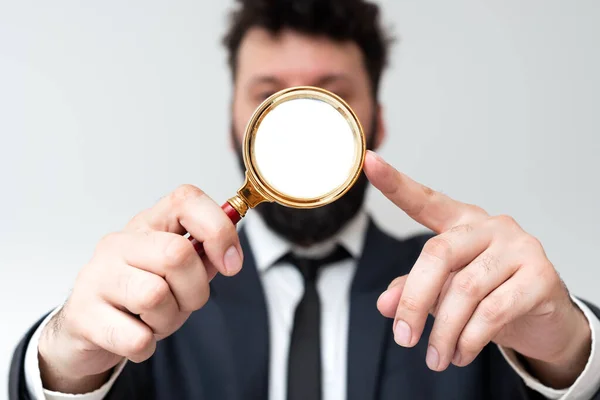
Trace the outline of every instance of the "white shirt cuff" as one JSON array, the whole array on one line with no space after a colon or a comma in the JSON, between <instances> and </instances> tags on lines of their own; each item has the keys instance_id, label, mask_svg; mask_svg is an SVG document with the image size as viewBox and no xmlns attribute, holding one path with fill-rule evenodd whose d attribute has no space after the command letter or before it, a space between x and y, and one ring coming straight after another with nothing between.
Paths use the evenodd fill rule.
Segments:
<instances>
[{"instance_id":1,"label":"white shirt cuff","mask_svg":"<svg viewBox=\"0 0 600 400\"><path fill-rule=\"evenodd\" d=\"M108 381L98 389L90 393L74 395L75 394L67 394L51 391L43 388L38 358L38 345L41 333L50 320L62 307L58 307L49 315L44 320L35 332L28 345L26 352L24 366L26 383L29 394L32 399L39 400L101 400L106 396L126 364L125 359L116 366L113 373Z\"/></svg>"},{"instance_id":2,"label":"white shirt cuff","mask_svg":"<svg viewBox=\"0 0 600 400\"><path fill-rule=\"evenodd\" d=\"M586 305L576 298L572 297L573 301L582 311L586 317L590 325L592 342L590 356L586 365L582 373L570 387L565 389L559 390L548 387L544 385L538 380L527 372L517 358L516 354L513 350L504 348L499 346L501 352L507 361L528 387L538 392L548 399L555 400L586 400L591 398L597 392L600 387L600 353L597 348L597 344L600 339L600 321L590 309Z\"/></svg>"}]
</instances>

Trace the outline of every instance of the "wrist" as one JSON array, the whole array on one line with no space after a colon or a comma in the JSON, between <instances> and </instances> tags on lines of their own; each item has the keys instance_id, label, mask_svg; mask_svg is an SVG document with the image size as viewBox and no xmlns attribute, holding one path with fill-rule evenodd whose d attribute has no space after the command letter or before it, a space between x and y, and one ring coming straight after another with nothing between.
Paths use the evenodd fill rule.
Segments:
<instances>
[{"instance_id":1,"label":"wrist","mask_svg":"<svg viewBox=\"0 0 600 400\"><path fill-rule=\"evenodd\" d=\"M90 374L82 368L77 367L76 357L73 357L73 348L77 347L78 340L69 336L52 319L46 327L42 330L37 347L37 358L42 386L46 390L68 394L82 394L89 393L101 387L110 377L111 369L97 374Z\"/></svg>"},{"instance_id":2,"label":"wrist","mask_svg":"<svg viewBox=\"0 0 600 400\"><path fill-rule=\"evenodd\" d=\"M564 326L568 327L565 341L566 346L549 360L544 361L530 358L526 358L528 365L538 380L548 386L558 389L562 389L570 387L582 373L589 359L592 339L589 323L582 311L573 303L571 317L564 320Z\"/></svg>"},{"instance_id":3,"label":"wrist","mask_svg":"<svg viewBox=\"0 0 600 400\"><path fill-rule=\"evenodd\" d=\"M49 360L42 355L42 353L38 353L38 359L40 370L40 375L43 388L50 391L74 395L90 393L96 390L109 380L111 370L96 375L82 376L61 372L61 369L52 364Z\"/></svg>"},{"instance_id":4,"label":"wrist","mask_svg":"<svg viewBox=\"0 0 600 400\"><path fill-rule=\"evenodd\" d=\"M573 304L574 312L574 331L563 354L557 359L556 365L571 365L575 363L583 363L582 368L584 367L589 357L591 350L592 337L590 325L585 315L575 304Z\"/></svg>"}]
</instances>

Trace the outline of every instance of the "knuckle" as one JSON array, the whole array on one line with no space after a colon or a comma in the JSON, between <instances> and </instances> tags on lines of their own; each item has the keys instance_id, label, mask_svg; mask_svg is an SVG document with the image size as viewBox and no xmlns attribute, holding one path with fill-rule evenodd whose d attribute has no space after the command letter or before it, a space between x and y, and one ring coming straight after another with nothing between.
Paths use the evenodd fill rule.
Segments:
<instances>
[{"instance_id":1,"label":"knuckle","mask_svg":"<svg viewBox=\"0 0 600 400\"><path fill-rule=\"evenodd\" d=\"M176 206L181 205L187 202L191 199L200 197L204 195L204 192L200 189L192 185L186 184L179 186L176 190L172 192L169 199L172 204Z\"/></svg>"},{"instance_id":2,"label":"knuckle","mask_svg":"<svg viewBox=\"0 0 600 400\"><path fill-rule=\"evenodd\" d=\"M491 221L497 226L507 228L512 231L519 230L520 230L520 227L514 218L508 215L499 215L491 218Z\"/></svg>"},{"instance_id":3,"label":"knuckle","mask_svg":"<svg viewBox=\"0 0 600 400\"><path fill-rule=\"evenodd\" d=\"M388 290L402 283L402 281L406 279L406 276L402 276L395 278L388 286Z\"/></svg>"},{"instance_id":4,"label":"knuckle","mask_svg":"<svg viewBox=\"0 0 600 400\"><path fill-rule=\"evenodd\" d=\"M487 212L482 208L476 205L472 204L468 204L467 207L468 210L470 214L481 215L487 215Z\"/></svg>"},{"instance_id":5,"label":"knuckle","mask_svg":"<svg viewBox=\"0 0 600 400\"><path fill-rule=\"evenodd\" d=\"M473 231L473 226L469 224L462 224L454 226L450 230L450 232L455 233L467 233Z\"/></svg>"},{"instance_id":6,"label":"knuckle","mask_svg":"<svg viewBox=\"0 0 600 400\"><path fill-rule=\"evenodd\" d=\"M114 232L106 235L101 238L98 243L96 249L97 252L103 252L111 250L115 248L117 244L122 240L123 235L119 232Z\"/></svg>"},{"instance_id":7,"label":"knuckle","mask_svg":"<svg viewBox=\"0 0 600 400\"><path fill-rule=\"evenodd\" d=\"M498 268L498 262L499 262L497 257L493 255L488 253L484 253L479 259L477 262L478 266L482 268L485 274L490 274L493 270Z\"/></svg>"},{"instance_id":8,"label":"knuckle","mask_svg":"<svg viewBox=\"0 0 600 400\"><path fill-rule=\"evenodd\" d=\"M214 224L205 227L206 231L206 241L213 241L225 243L232 243L237 241L237 232L235 227L228 218L219 218Z\"/></svg>"},{"instance_id":9,"label":"knuckle","mask_svg":"<svg viewBox=\"0 0 600 400\"><path fill-rule=\"evenodd\" d=\"M235 227L231 221L227 218L224 222L219 231L219 233L224 239L233 240L237 240L237 231Z\"/></svg>"},{"instance_id":10,"label":"knuckle","mask_svg":"<svg viewBox=\"0 0 600 400\"><path fill-rule=\"evenodd\" d=\"M464 356L469 356L474 354L478 354L485 345L482 341L481 337L466 330L460 337L457 344L457 347L464 358L469 358Z\"/></svg>"},{"instance_id":11,"label":"knuckle","mask_svg":"<svg viewBox=\"0 0 600 400\"><path fill-rule=\"evenodd\" d=\"M127 227L132 228L136 228L134 229L140 230L146 227L149 215L151 212L150 208L145 210L139 213L132 218L131 219L127 225Z\"/></svg>"},{"instance_id":12,"label":"knuckle","mask_svg":"<svg viewBox=\"0 0 600 400\"><path fill-rule=\"evenodd\" d=\"M489 323L495 323L501 318L503 311L501 304L495 301L493 302L489 302L483 305L481 309L481 316L483 320Z\"/></svg>"},{"instance_id":13,"label":"knuckle","mask_svg":"<svg viewBox=\"0 0 600 400\"><path fill-rule=\"evenodd\" d=\"M201 291L199 294L199 298L197 308L198 309L202 308L208 301L210 297L210 287L208 284L205 286L205 290Z\"/></svg>"},{"instance_id":14,"label":"knuckle","mask_svg":"<svg viewBox=\"0 0 600 400\"><path fill-rule=\"evenodd\" d=\"M448 346L447 341L448 343L448 337L442 332L438 329L434 328L431 333L429 337L429 344L434 345L435 348L439 351L444 351Z\"/></svg>"},{"instance_id":15,"label":"knuckle","mask_svg":"<svg viewBox=\"0 0 600 400\"><path fill-rule=\"evenodd\" d=\"M503 322L511 308L518 303L520 295L518 291L511 291L510 293L506 293L502 295L496 295L489 297L482 302L481 306L480 315L484 322L491 324L497 324Z\"/></svg>"},{"instance_id":16,"label":"knuckle","mask_svg":"<svg viewBox=\"0 0 600 400\"><path fill-rule=\"evenodd\" d=\"M163 255L164 268L172 270L179 268L188 261L194 250L192 243L184 237L179 235L171 235L170 241L164 246Z\"/></svg>"},{"instance_id":17,"label":"knuckle","mask_svg":"<svg viewBox=\"0 0 600 400\"><path fill-rule=\"evenodd\" d=\"M109 347L113 349L117 347L118 340L116 327L112 324L107 324L105 328L105 332L104 333L106 342Z\"/></svg>"},{"instance_id":18,"label":"knuckle","mask_svg":"<svg viewBox=\"0 0 600 400\"><path fill-rule=\"evenodd\" d=\"M540 240L533 236L528 234L524 234L521 238L519 242L520 242L520 246L524 250L528 250L533 252L536 254L545 254L542 244Z\"/></svg>"},{"instance_id":19,"label":"knuckle","mask_svg":"<svg viewBox=\"0 0 600 400\"><path fill-rule=\"evenodd\" d=\"M119 302L124 303L118 305L127 307L130 306L133 308L132 299L136 292L134 287L135 283L133 276L125 271L121 270L118 275L116 279L116 291L122 294L122 300ZM130 309L131 312L137 312L137 310Z\"/></svg>"},{"instance_id":20,"label":"knuckle","mask_svg":"<svg viewBox=\"0 0 600 400\"><path fill-rule=\"evenodd\" d=\"M412 313L418 312L420 310L420 306L418 301L414 297L410 296L402 296L400 300L400 307Z\"/></svg>"},{"instance_id":21,"label":"knuckle","mask_svg":"<svg viewBox=\"0 0 600 400\"><path fill-rule=\"evenodd\" d=\"M432 189L424 185L420 184L420 187L424 198L423 201L414 203L415 204L410 205L405 208L406 213L413 218L418 218L435 199L437 193Z\"/></svg>"},{"instance_id":22,"label":"knuckle","mask_svg":"<svg viewBox=\"0 0 600 400\"><path fill-rule=\"evenodd\" d=\"M139 301L141 309L149 310L157 307L165 301L170 293L170 288L166 281L156 275L156 279L149 279L149 281L141 291Z\"/></svg>"},{"instance_id":23,"label":"knuckle","mask_svg":"<svg viewBox=\"0 0 600 400\"><path fill-rule=\"evenodd\" d=\"M128 355L131 356L140 355L146 353L149 348L153 345L154 339L153 333L149 329L145 329L131 338L128 348Z\"/></svg>"},{"instance_id":24,"label":"knuckle","mask_svg":"<svg viewBox=\"0 0 600 400\"><path fill-rule=\"evenodd\" d=\"M457 275L455 279L455 289L457 292L465 297L477 297L479 294L479 286L477 280L473 274L465 271Z\"/></svg>"},{"instance_id":25,"label":"knuckle","mask_svg":"<svg viewBox=\"0 0 600 400\"><path fill-rule=\"evenodd\" d=\"M186 312L191 312L196 311L202 308L208 301L210 297L210 287L207 282L200 291L198 291L188 304L187 303L183 305L181 311Z\"/></svg>"},{"instance_id":26,"label":"knuckle","mask_svg":"<svg viewBox=\"0 0 600 400\"><path fill-rule=\"evenodd\" d=\"M437 236L428 240L425 245L423 249L423 253L427 254L427 255L440 260L445 261L451 257L452 253L452 244L446 239L441 236Z\"/></svg>"}]
</instances>

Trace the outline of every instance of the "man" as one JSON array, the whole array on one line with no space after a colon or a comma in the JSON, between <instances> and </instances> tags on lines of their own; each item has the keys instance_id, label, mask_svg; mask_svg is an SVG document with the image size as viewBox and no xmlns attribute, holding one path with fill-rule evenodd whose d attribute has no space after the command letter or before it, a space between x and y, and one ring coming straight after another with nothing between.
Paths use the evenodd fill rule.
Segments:
<instances>
[{"instance_id":1,"label":"man","mask_svg":"<svg viewBox=\"0 0 600 400\"><path fill-rule=\"evenodd\" d=\"M249 214L239 235L220 207L199 189L185 185L133 219L121 232L108 235L99 243L91 261L82 268L68 301L34 326L16 349L10 375L10 396L15 399L267 399L437 399L600 398L599 356L593 344L598 332L600 310L571 297L538 242L509 217L490 216L479 207L463 204L418 184L369 151L365 164L365 175L346 196L330 206L313 210L294 210L266 203ZM386 62L388 40L378 24L378 7L363 0L245 0L235 12L226 40L233 75L232 142L239 155L244 126L260 102L279 89L301 85L321 86L345 97L365 126L370 149L376 150L385 136L382 110L377 101L381 74ZM411 217L435 233L398 241L380 231L361 208L368 180ZM188 232L203 243L207 255L199 258L183 235Z\"/></svg>"}]
</instances>

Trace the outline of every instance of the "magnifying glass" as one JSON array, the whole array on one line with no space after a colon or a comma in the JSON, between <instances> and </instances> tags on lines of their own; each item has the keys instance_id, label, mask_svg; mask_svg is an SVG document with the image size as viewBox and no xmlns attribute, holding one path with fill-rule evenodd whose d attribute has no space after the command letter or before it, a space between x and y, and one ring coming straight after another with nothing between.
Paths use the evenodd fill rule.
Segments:
<instances>
[{"instance_id":1,"label":"magnifying glass","mask_svg":"<svg viewBox=\"0 0 600 400\"><path fill-rule=\"evenodd\" d=\"M245 181L235 196L229 199L222 207L233 223L237 224L250 209L263 202L275 202L288 207L309 209L330 204L344 195L360 177L366 152L366 140L360 121L347 103L338 96L322 88L303 86L285 89L269 97L256 109L246 128L243 145L243 157L246 170ZM203 244L189 237L199 255L204 254Z\"/></svg>"}]
</instances>

